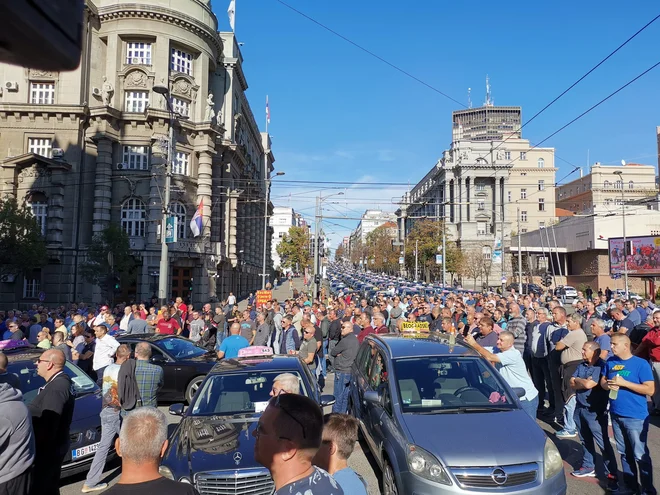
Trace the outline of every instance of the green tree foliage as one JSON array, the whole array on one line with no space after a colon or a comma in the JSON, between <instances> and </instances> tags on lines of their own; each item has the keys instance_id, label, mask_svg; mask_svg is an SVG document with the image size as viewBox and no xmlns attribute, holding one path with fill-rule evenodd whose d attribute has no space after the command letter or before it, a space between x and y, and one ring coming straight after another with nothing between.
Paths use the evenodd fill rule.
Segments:
<instances>
[{"instance_id":1,"label":"green tree foliage","mask_svg":"<svg viewBox=\"0 0 660 495\"><path fill-rule=\"evenodd\" d=\"M87 251L87 258L81 265L81 276L88 282L98 285L112 272L119 274L123 287L131 284L136 276L135 269L137 263L130 250L129 237L119 225L111 223L105 229L94 236ZM113 268L111 268L108 253L112 253Z\"/></svg>"},{"instance_id":2,"label":"green tree foliage","mask_svg":"<svg viewBox=\"0 0 660 495\"><path fill-rule=\"evenodd\" d=\"M281 268L289 268L293 270L301 270L311 267L311 258L309 248L309 242L308 229L301 227L292 226L282 239L277 248L277 252L281 259Z\"/></svg>"},{"instance_id":3,"label":"green tree foliage","mask_svg":"<svg viewBox=\"0 0 660 495\"><path fill-rule=\"evenodd\" d=\"M393 247L392 242L394 239L386 226L379 226L367 235L364 250L364 255L367 260L369 269L380 272L395 273L399 270L398 260L399 256L399 250Z\"/></svg>"},{"instance_id":4,"label":"green tree foliage","mask_svg":"<svg viewBox=\"0 0 660 495\"><path fill-rule=\"evenodd\" d=\"M40 268L47 263L47 253L45 241L40 228L29 208L19 206L15 198L0 200L0 274L24 274Z\"/></svg>"},{"instance_id":5,"label":"green tree foliage","mask_svg":"<svg viewBox=\"0 0 660 495\"><path fill-rule=\"evenodd\" d=\"M345 259L347 253L342 243L337 248L335 252L335 261L340 261L344 259Z\"/></svg>"},{"instance_id":6,"label":"green tree foliage","mask_svg":"<svg viewBox=\"0 0 660 495\"><path fill-rule=\"evenodd\" d=\"M427 219L417 220L406 239L405 262L409 273L414 275L415 265L415 245L418 244L418 263L420 277L430 282L431 278L438 279L442 278L442 264L436 264L436 254L441 254L442 238L443 223ZM463 274L464 255L454 242L450 240L450 236L446 234L447 245L445 247L446 261L445 259L446 271L450 276ZM451 282L448 276L446 282Z\"/></svg>"}]
</instances>

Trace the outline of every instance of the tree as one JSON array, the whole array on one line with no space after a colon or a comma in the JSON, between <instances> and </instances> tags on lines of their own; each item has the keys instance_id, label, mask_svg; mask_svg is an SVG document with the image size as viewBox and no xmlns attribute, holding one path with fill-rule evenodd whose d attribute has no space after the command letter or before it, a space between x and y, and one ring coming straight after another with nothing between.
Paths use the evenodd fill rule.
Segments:
<instances>
[{"instance_id":1,"label":"tree","mask_svg":"<svg viewBox=\"0 0 660 495\"><path fill-rule=\"evenodd\" d=\"M309 251L309 241L308 230L302 227L292 226L282 239L277 248L277 252L281 259L281 268L289 268L296 271L302 271L306 268L311 267L311 262L312 258Z\"/></svg>"},{"instance_id":2,"label":"tree","mask_svg":"<svg viewBox=\"0 0 660 495\"><path fill-rule=\"evenodd\" d=\"M101 286L103 281L112 273L118 274L124 287L130 286L136 277L135 269L137 264L135 259L131 254L128 234L117 224L111 223L102 231L94 235L88 248L86 260L81 265L81 276L88 282ZM112 252L112 268L109 257Z\"/></svg>"},{"instance_id":3,"label":"tree","mask_svg":"<svg viewBox=\"0 0 660 495\"><path fill-rule=\"evenodd\" d=\"M20 206L15 198L0 200L0 274L25 274L40 268L46 264L47 260L46 244L40 228L30 209L24 206Z\"/></svg>"},{"instance_id":4,"label":"tree","mask_svg":"<svg viewBox=\"0 0 660 495\"><path fill-rule=\"evenodd\" d=\"M484 258L482 250L477 248L472 248L464 253L464 257L465 261L464 265L465 269L465 275L473 279L473 289L476 290L477 277L478 279L484 271Z\"/></svg>"},{"instance_id":5,"label":"tree","mask_svg":"<svg viewBox=\"0 0 660 495\"><path fill-rule=\"evenodd\" d=\"M398 269L398 265L399 251L394 249L392 242L394 240L388 231L390 229L385 226L379 226L367 235L366 240L365 253L368 263L369 268L382 272L395 273Z\"/></svg>"},{"instance_id":6,"label":"tree","mask_svg":"<svg viewBox=\"0 0 660 495\"><path fill-rule=\"evenodd\" d=\"M335 251L335 261L342 261L346 256L346 251L343 245L344 244L340 244Z\"/></svg>"},{"instance_id":7,"label":"tree","mask_svg":"<svg viewBox=\"0 0 660 495\"><path fill-rule=\"evenodd\" d=\"M442 273L442 264L436 264L436 255L442 253L437 249L442 247L442 230L444 227L443 223L427 219L423 219L415 222L406 240L405 260L406 266L410 273L414 273L415 261L415 247L417 242L418 248L418 263L422 277L429 282L431 277L440 278ZM446 233L447 244L445 247L445 253L447 257L445 264L448 273L460 273L461 254L456 254L457 249L455 242L449 240L450 236Z\"/></svg>"}]
</instances>

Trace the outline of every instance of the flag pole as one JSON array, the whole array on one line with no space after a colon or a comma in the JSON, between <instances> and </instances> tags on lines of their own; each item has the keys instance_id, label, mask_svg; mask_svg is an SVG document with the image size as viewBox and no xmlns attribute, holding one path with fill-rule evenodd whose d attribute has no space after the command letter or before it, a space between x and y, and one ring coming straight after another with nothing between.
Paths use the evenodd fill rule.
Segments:
<instances>
[{"instance_id":1,"label":"flag pole","mask_svg":"<svg viewBox=\"0 0 660 495\"><path fill-rule=\"evenodd\" d=\"M266 134L268 134L268 130L270 121L270 119L269 100L268 95L266 95Z\"/></svg>"}]
</instances>

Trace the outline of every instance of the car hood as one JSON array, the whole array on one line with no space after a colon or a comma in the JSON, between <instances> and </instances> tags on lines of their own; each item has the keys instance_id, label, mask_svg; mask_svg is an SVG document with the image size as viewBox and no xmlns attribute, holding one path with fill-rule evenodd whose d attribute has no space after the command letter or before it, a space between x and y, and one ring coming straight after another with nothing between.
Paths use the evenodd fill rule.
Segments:
<instances>
[{"instance_id":1,"label":"car hood","mask_svg":"<svg viewBox=\"0 0 660 495\"><path fill-rule=\"evenodd\" d=\"M412 442L438 457L445 466L496 466L534 462L542 462L546 437L541 428L522 410L482 413L467 413L459 414L451 413L430 415L418 414L403 414L404 423L410 435Z\"/></svg>"},{"instance_id":2,"label":"car hood","mask_svg":"<svg viewBox=\"0 0 660 495\"><path fill-rule=\"evenodd\" d=\"M194 357L184 357L177 360L180 362L185 362L199 364L204 364L209 363L207 364L214 365L217 361L217 357L216 353L211 352L204 354Z\"/></svg>"},{"instance_id":3,"label":"car hood","mask_svg":"<svg viewBox=\"0 0 660 495\"><path fill-rule=\"evenodd\" d=\"M170 446L162 463L176 471L177 476L190 475L201 471L246 469L256 467L263 467L254 461L254 445L255 439L252 433L257 425L258 415L251 414L227 416L220 415L206 416L190 416L184 417L170 439Z\"/></svg>"}]
</instances>

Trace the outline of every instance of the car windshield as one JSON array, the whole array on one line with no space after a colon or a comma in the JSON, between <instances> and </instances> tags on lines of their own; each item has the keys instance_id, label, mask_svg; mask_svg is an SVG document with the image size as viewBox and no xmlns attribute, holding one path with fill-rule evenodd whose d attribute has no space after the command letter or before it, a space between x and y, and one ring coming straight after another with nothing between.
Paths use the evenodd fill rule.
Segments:
<instances>
[{"instance_id":1,"label":"car windshield","mask_svg":"<svg viewBox=\"0 0 660 495\"><path fill-rule=\"evenodd\" d=\"M20 388L23 395L23 401L29 404L37 395L40 387L44 386L45 380L37 374L36 364L32 361L20 361L9 363L7 371L16 375L20 381ZM74 393L78 396L86 394L95 391L97 387L94 381L84 372L76 366L69 362L65 363L64 372L68 374L71 379Z\"/></svg>"},{"instance_id":2,"label":"car windshield","mask_svg":"<svg viewBox=\"0 0 660 495\"><path fill-rule=\"evenodd\" d=\"M198 347L188 340L177 338L168 338L154 342L156 345L170 355L175 359L182 359L200 356L206 354L208 351L202 348Z\"/></svg>"},{"instance_id":3,"label":"car windshield","mask_svg":"<svg viewBox=\"0 0 660 495\"><path fill-rule=\"evenodd\" d=\"M426 357L398 359L394 361L395 375L403 412L421 412L460 408L496 409L507 408L515 408L515 402L505 389L500 377L495 376L482 358L469 356L432 356Z\"/></svg>"},{"instance_id":4,"label":"car windshield","mask_svg":"<svg viewBox=\"0 0 660 495\"><path fill-rule=\"evenodd\" d=\"M263 412L269 400L274 378L284 372L278 371L262 372L229 373L209 376L204 382L191 409L192 415L259 413ZM302 395L308 395L300 376L297 372L287 371L298 377Z\"/></svg>"}]
</instances>

